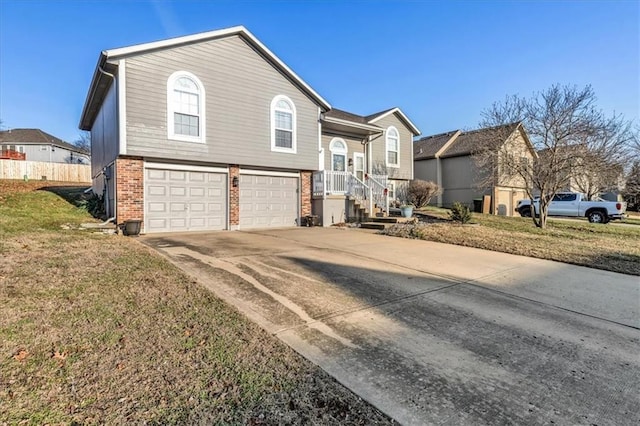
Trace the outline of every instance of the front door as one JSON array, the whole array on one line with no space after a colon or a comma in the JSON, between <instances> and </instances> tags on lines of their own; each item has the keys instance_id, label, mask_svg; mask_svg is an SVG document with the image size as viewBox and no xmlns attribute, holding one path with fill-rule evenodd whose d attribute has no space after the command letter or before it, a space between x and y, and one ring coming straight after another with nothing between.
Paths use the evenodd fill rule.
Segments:
<instances>
[{"instance_id":1,"label":"front door","mask_svg":"<svg viewBox=\"0 0 640 426\"><path fill-rule=\"evenodd\" d=\"M354 167L354 174L360 181L364 181L364 154L362 153L354 153L353 155Z\"/></svg>"}]
</instances>

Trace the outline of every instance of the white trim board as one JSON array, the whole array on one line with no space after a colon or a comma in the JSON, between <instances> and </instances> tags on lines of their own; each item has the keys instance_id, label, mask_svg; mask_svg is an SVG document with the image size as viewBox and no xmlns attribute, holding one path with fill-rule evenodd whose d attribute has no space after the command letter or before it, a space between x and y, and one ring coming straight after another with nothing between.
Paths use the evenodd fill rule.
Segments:
<instances>
[{"instance_id":1,"label":"white trim board","mask_svg":"<svg viewBox=\"0 0 640 426\"><path fill-rule=\"evenodd\" d=\"M116 94L116 105L118 118L117 122L118 124L119 146L119 155L127 155L127 142L126 95L126 64L124 59L120 59L118 67L118 74L115 86Z\"/></svg>"},{"instance_id":2,"label":"white trim board","mask_svg":"<svg viewBox=\"0 0 640 426\"><path fill-rule=\"evenodd\" d=\"M263 170L240 169L238 174L245 175L270 176L281 177L300 177L300 172L283 172Z\"/></svg>"},{"instance_id":3,"label":"white trim board","mask_svg":"<svg viewBox=\"0 0 640 426\"><path fill-rule=\"evenodd\" d=\"M229 173L228 168L222 167L202 166L194 165L178 164L164 163L148 162L144 162L144 169L161 169L165 170L188 171L210 172L219 173Z\"/></svg>"},{"instance_id":4,"label":"white trim board","mask_svg":"<svg viewBox=\"0 0 640 426\"><path fill-rule=\"evenodd\" d=\"M327 109L331 108L330 104L324 99L261 42L249 31L243 26L236 26L228 28L194 34L120 48L105 50L101 54L108 59L116 59L120 57L144 53L159 49L195 43L202 41L237 35L244 37L251 44L272 61L286 74L290 76L294 82L300 86L316 100L323 108Z\"/></svg>"},{"instance_id":5,"label":"white trim board","mask_svg":"<svg viewBox=\"0 0 640 426\"><path fill-rule=\"evenodd\" d=\"M388 116L397 112L402 118L409 126L413 132L415 136L421 135L421 132L398 107L396 107L370 120L369 123L375 123L383 118Z\"/></svg>"}]
</instances>

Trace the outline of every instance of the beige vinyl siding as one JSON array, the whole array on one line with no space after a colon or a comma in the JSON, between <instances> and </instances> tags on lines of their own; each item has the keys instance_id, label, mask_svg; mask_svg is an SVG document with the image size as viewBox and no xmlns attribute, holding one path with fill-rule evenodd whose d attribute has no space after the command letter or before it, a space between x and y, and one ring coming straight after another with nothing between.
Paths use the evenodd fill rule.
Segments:
<instances>
[{"instance_id":1,"label":"beige vinyl siding","mask_svg":"<svg viewBox=\"0 0 640 426\"><path fill-rule=\"evenodd\" d=\"M477 167L470 156L454 157L444 158L441 160L442 170L443 202L443 207L450 207L453 202L457 201L468 205L472 205L473 199L481 197L486 192L475 187L474 183L477 179Z\"/></svg>"},{"instance_id":2,"label":"beige vinyl siding","mask_svg":"<svg viewBox=\"0 0 640 426\"><path fill-rule=\"evenodd\" d=\"M112 84L102 104L91 129L91 174L93 178L92 187L97 194L102 195L104 187L103 183L104 179L102 176L96 177L101 171L115 160L119 154L118 119L116 84Z\"/></svg>"},{"instance_id":3,"label":"beige vinyl siding","mask_svg":"<svg viewBox=\"0 0 640 426\"><path fill-rule=\"evenodd\" d=\"M317 128L318 112L317 105L252 48L239 35L228 38L210 41L146 54L126 59L127 125L127 154L170 159L284 168L313 170L317 168ZM167 139L167 81L170 75L177 71L187 71L199 78L204 87L206 95L206 143L183 142ZM297 115L297 154L271 152L270 106L272 99L278 95L286 95L294 102Z\"/></svg>"},{"instance_id":4,"label":"beige vinyl siding","mask_svg":"<svg viewBox=\"0 0 640 426\"><path fill-rule=\"evenodd\" d=\"M347 159L353 159L354 152L363 153L364 155L364 147L362 143L362 139L350 137L324 134L322 136L322 147L324 151L324 162L326 171L332 169L331 157L330 144L334 138L338 138L342 139L346 142L348 151L347 154ZM352 168L348 168L348 171L353 171Z\"/></svg>"},{"instance_id":5,"label":"beige vinyl siding","mask_svg":"<svg viewBox=\"0 0 640 426\"><path fill-rule=\"evenodd\" d=\"M505 142L505 147L501 150L501 154L508 152L511 158L505 158L504 161L513 161L520 162L522 157L528 158L529 163L533 165L533 156L519 129ZM499 177L498 183L500 186L522 188L526 185L524 180L520 175L509 176L503 173Z\"/></svg>"},{"instance_id":6,"label":"beige vinyl siding","mask_svg":"<svg viewBox=\"0 0 640 426\"><path fill-rule=\"evenodd\" d=\"M412 179L413 159L413 134L398 117L396 114L392 114L382 119L372 123L386 130L389 126L393 126L398 130L400 137L400 157L399 168L393 167L387 167L386 172L391 179ZM372 146L372 163L374 171L379 168L384 169L386 162L386 134L375 137Z\"/></svg>"},{"instance_id":7,"label":"beige vinyl siding","mask_svg":"<svg viewBox=\"0 0 640 426\"><path fill-rule=\"evenodd\" d=\"M426 181L431 181L437 183L438 179L437 174L437 159L430 159L428 160L422 160L414 162L414 179L420 179Z\"/></svg>"}]
</instances>

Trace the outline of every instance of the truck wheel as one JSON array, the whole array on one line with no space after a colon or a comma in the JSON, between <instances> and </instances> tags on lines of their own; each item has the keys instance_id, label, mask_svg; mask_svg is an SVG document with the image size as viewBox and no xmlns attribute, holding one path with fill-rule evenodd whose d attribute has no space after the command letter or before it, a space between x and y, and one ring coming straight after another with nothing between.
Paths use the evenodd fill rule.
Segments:
<instances>
[{"instance_id":1,"label":"truck wheel","mask_svg":"<svg viewBox=\"0 0 640 426\"><path fill-rule=\"evenodd\" d=\"M606 223L606 217L603 213L602 211L597 210L595 211L589 212L587 216L589 222L592 223Z\"/></svg>"},{"instance_id":2,"label":"truck wheel","mask_svg":"<svg viewBox=\"0 0 640 426\"><path fill-rule=\"evenodd\" d=\"M521 209L519 213L520 213L521 217L531 217L531 209L529 208L525 208Z\"/></svg>"}]
</instances>

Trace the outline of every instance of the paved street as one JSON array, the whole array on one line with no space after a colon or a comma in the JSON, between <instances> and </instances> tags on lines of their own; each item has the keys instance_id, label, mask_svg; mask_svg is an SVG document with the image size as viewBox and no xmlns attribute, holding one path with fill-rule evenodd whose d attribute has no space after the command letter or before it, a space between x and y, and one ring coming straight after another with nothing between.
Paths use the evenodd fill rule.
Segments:
<instances>
[{"instance_id":1,"label":"paved street","mask_svg":"<svg viewBox=\"0 0 640 426\"><path fill-rule=\"evenodd\" d=\"M449 245L381 236L352 229L297 228L263 231L147 235L140 239L161 252L200 282L364 398L403 424L572 424L623 425L640 423L638 391L640 387L640 281L635 277L541 260Z\"/></svg>"}]
</instances>

